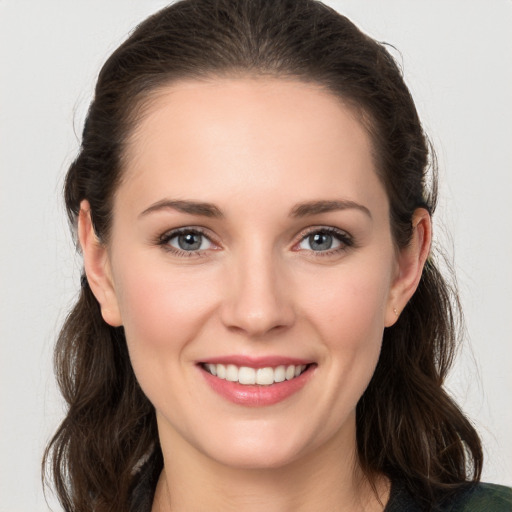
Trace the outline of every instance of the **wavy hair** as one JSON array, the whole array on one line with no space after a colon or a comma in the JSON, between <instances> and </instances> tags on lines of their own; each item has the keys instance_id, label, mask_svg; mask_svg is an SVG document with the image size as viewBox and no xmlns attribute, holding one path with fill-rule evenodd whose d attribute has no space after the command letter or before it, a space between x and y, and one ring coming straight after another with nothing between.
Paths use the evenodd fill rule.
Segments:
<instances>
[{"instance_id":1,"label":"wavy hair","mask_svg":"<svg viewBox=\"0 0 512 512\"><path fill-rule=\"evenodd\" d=\"M411 239L413 212L420 206L434 214L437 192L435 159L399 67L384 46L361 32L350 20L315 0L181 0L146 19L110 57L101 69L84 127L80 151L70 167L65 182L65 200L70 222L75 230L81 200L89 200L93 226L100 240L107 244L111 225L113 197L121 178L126 144L153 93L179 79L223 76L267 76L289 78L319 84L356 109L372 140L376 169L389 197L391 230L397 247L405 247ZM479 480L482 466L482 451L477 432L442 387L458 342L460 311L456 290L441 275L433 253L428 259L417 290L394 326L385 330L380 359L372 379L357 407L357 440L360 463L370 481L380 472L403 480L411 493L422 497L426 511L462 483ZM80 294L61 331L55 350L56 373L68 413L46 449L42 469L49 471L62 506L68 512L125 512L150 508L154 485L163 465L154 409L138 385L130 363L123 329L108 326L84 277Z\"/></svg>"}]
</instances>

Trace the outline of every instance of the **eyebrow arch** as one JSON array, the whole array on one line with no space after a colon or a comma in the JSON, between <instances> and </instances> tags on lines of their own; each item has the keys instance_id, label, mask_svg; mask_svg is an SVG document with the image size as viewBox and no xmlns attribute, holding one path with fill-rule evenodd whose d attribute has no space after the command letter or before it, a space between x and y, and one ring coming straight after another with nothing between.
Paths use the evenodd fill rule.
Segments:
<instances>
[{"instance_id":1,"label":"eyebrow arch","mask_svg":"<svg viewBox=\"0 0 512 512\"><path fill-rule=\"evenodd\" d=\"M369 217L372 218L370 210L366 207L353 201L347 200L321 200L317 201L306 202L296 205L291 211L290 216L295 217L303 217L334 211L353 209L361 211Z\"/></svg>"},{"instance_id":2,"label":"eyebrow arch","mask_svg":"<svg viewBox=\"0 0 512 512\"><path fill-rule=\"evenodd\" d=\"M223 214L219 208L210 203L190 201L188 200L174 200L164 199L157 202L145 209L138 217L142 217L156 211L168 209L173 209L184 213L214 218L222 218Z\"/></svg>"}]
</instances>

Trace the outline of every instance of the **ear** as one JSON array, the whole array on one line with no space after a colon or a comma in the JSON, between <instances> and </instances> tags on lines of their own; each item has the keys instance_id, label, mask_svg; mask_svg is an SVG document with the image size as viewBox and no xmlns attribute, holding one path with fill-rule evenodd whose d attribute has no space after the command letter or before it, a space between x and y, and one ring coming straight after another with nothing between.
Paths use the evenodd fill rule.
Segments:
<instances>
[{"instance_id":1,"label":"ear","mask_svg":"<svg viewBox=\"0 0 512 512\"><path fill-rule=\"evenodd\" d=\"M397 274L390 291L385 320L385 326L389 327L397 321L401 312L405 307L417 288L420 281L424 266L430 251L432 235L431 218L427 210L423 208L418 208L414 213L412 221L413 230L410 242L407 246L399 250L398 257L398 269Z\"/></svg>"},{"instance_id":2,"label":"ear","mask_svg":"<svg viewBox=\"0 0 512 512\"><path fill-rule=\"evenodd\" d=\"M106 323L114 327L122 325L121 317L111 271L110 263L107 248L98 238L94 230L90 214L90 206L87 200L83 200L80 205L80 210L78 220L78 236L83 255L85 271L89 285L93 293L100 305L102 316Z\"/></svg>"}]
</instances>

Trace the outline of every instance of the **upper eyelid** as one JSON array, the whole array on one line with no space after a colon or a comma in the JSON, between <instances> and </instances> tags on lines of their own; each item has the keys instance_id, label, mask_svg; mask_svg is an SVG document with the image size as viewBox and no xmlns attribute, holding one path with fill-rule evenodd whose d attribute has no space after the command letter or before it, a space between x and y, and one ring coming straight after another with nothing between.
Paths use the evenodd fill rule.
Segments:
<instances>
[{"instance_id":1,"label":"upper eyelid","mask_svg":"<svg viewBox=\"0 0 512 512\"><path fill-rule=\"evenodd\" d=\"M322 232L326 232L333 235L338 238L344 249L356 246L355 245L353 236L345 230L331 226L313 226L300 233L297 241L296 239L292 245L292 250L296 247L308 237L315 233ZM317 255L325 254L342 250L342 248L337 248L316 252Z\"/></svg>"},{"instance_id":2,"label":"upper eyelid","mask_svg":"<svg viewBox=\"0 0 512 512\"><path fill-rule=\"evenodd\" d=\"M351 234L347 231L343 229L332 226L324 226L321 225L317 226L313 226L306 228L300 232L298 236L299 240L301 240L306 237L313 233L325 231L331 233L337 234L341 236L349 239L353 238Z\"/></svg>"},{"instance_id":3,"label":"upper eyelid","mask_svg":"<svg viewBox=\"0 0 512 512\"><path fill-rule=\"evenodd\" d=\"M166 231L162 233L158 238L162 240L171 238L182 233L192 232L200 234L208 238L213 242L213 237L210 233L210 231L205 228L198 226L182 226L184 227L173 228Z\"/></svg>"},{"instance_id":4,"label":"upper eyelid","mask_svg":"<svg viewBox=\"0 0 512 512\"><path fill-rule=\"evenodd\" d=\"M183 226L170 229L158 236L158 241L164 243L173 237L185 232L194 232L206 237L214 244L218 246L222 245L218 237L213 234L210 230L201 226L191 225L193 226ZM350 233L343 229L337 227L326 225L317 225L304 228L293 238L292 246L294 246L313 233L324 231L338 235L342 238L352 241L353 237Z\"/></svg>"},{"instance_id":5,"label":"upper eyelid","mask_svg":"<svg viewBox=\"0 0 512 512\"><path fill-rule=\"evenodd\" d=\"M215 248L217 249L221 247L221 243L219 242L218 238L210 234L210 231L205 228L198 226L182 226L184 227L173 228L168 230L164 232L160 235L156 237L156 241L157 245L165 246L170 243L168 242L175 237L183 233L187 233L191 232L199 234L205 237L215 247L211 248L193 251L190 251L190 253L200 253Z\"/></svg>"},{"instance_id":6,"label":"upper eyelid","mask_svg":"<svg viewBox=\"0 0 512 512\"><path fill-rule=\"evenodd\" d=\"M218 250L221 246L213 237L208 234L206 229L198 226L182 226L184 227L173 228L166 231L156 238L156 244L166 251L167 253L171 253L178 257L183 258L184 256L191 257L204 257L211 250ZM169 242L174 238L184 233L194 233L205 237L210 242L212 246L205 249L197 249L188 251L180 248L175 247Z\"/></svg>"}]
</instances>

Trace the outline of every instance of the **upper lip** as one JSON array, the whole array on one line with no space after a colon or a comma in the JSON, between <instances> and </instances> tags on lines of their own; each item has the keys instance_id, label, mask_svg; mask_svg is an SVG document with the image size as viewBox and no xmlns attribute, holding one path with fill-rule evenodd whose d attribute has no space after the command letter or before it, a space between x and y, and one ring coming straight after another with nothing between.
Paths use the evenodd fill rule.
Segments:
<instances>
[{"instance_id":1,"label":"upper lip","mask_svg":"<svg viewBox=\"0 0 512 512\"><path fill-rule=\"evenodd\" d=\"M248 367L257 369L258 368L294 365L307 365L313 363L314 361L306 359L286 356L274 355L255 357L243 355L228 355L224 356L209 357L198 362L202 364L232 364L239 367Z\"/></svg>"}]
</instances>

